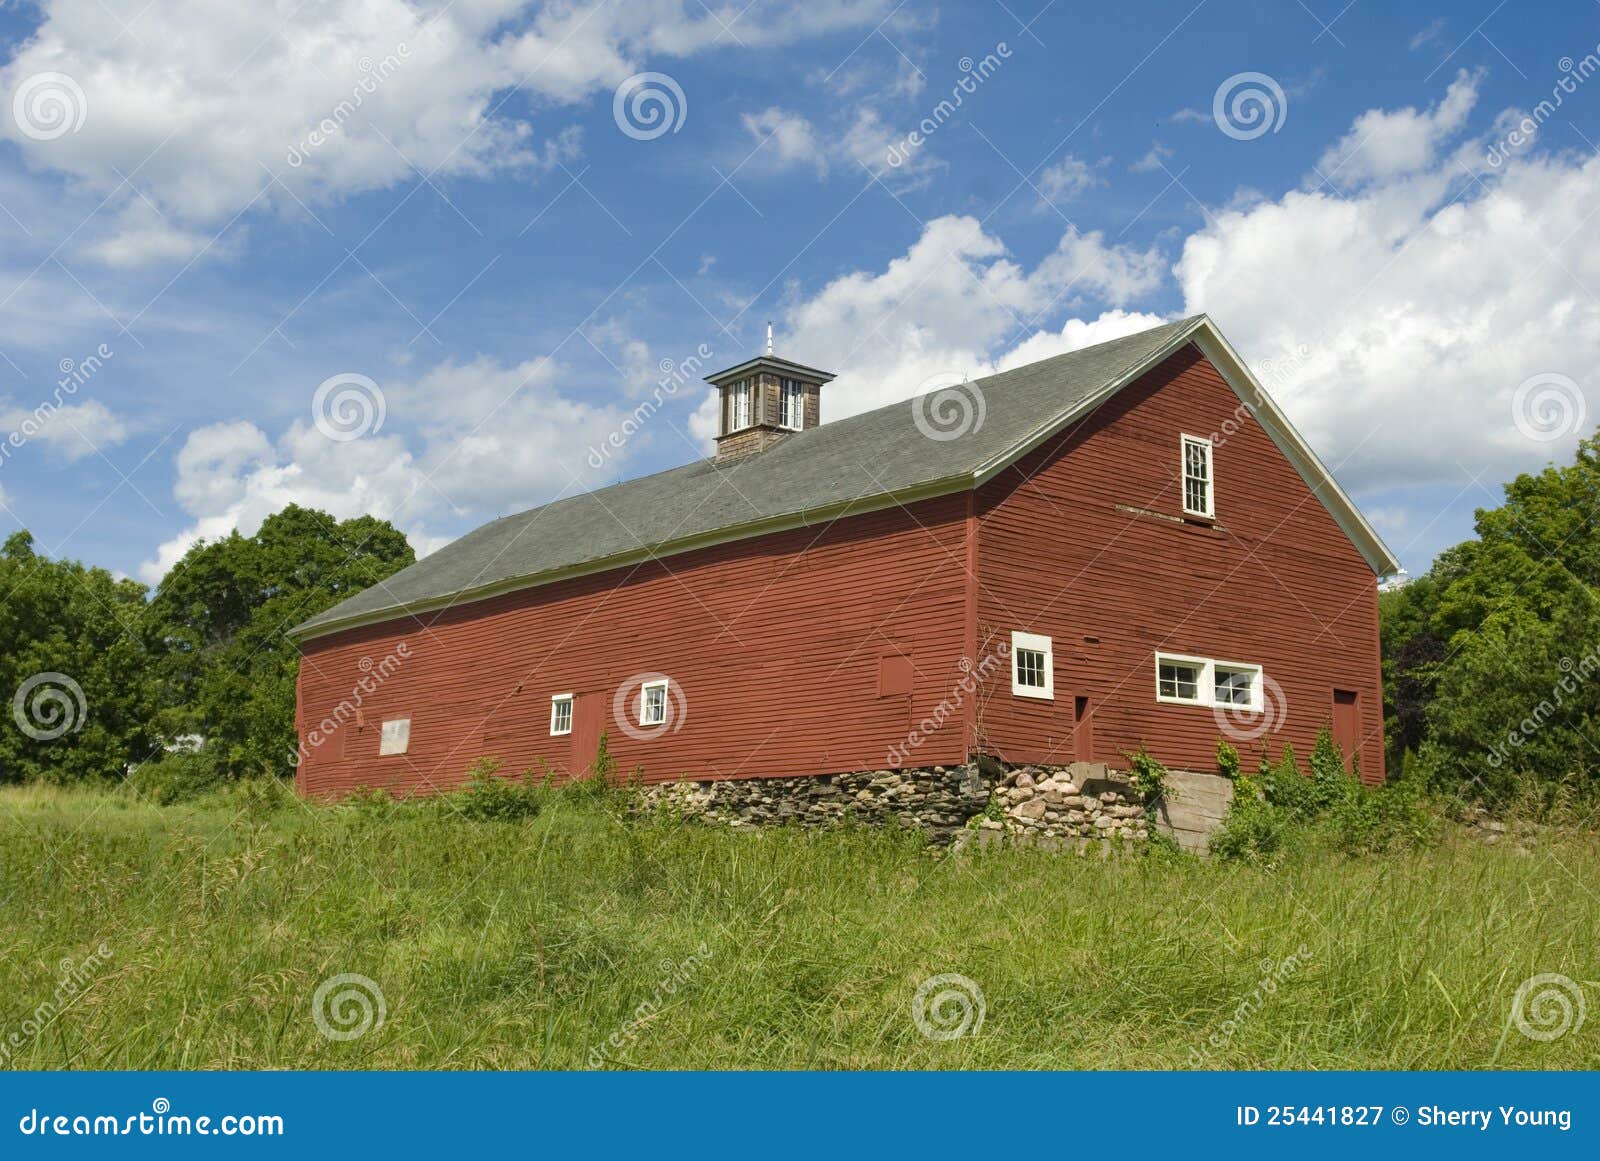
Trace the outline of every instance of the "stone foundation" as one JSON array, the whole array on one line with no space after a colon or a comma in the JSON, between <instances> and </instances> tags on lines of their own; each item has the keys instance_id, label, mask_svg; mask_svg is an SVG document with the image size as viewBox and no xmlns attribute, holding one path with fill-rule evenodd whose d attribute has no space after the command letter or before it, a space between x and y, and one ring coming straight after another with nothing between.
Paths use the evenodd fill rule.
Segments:
<instances>
[{"instance_id":1,"label":"stone foundation","mask_svg":"<svg viewBox=\"0 0 1600 1161\"><path fill-rule=\"evenodd\" d=\"M940 766L783 778L677 782L647 787L643 792L643 808L669 811L738 829L790 823L821 828L851 820L870 825L897 825L924 830L938 844L976 835L984 846L1004 840L1005 835L1052 845L1085 846L1088 840L1142 840L1149 835L1146 811L1124 777L1099 764L1076 763L1071 766L1006 766L986 759L959 766Z\"/></svg>"}]
</instances>

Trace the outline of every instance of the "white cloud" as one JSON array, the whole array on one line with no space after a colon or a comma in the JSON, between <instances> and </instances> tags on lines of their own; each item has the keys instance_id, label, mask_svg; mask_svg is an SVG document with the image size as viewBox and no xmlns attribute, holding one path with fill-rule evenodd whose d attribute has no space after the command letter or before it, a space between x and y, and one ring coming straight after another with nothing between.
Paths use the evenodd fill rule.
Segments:
<instances>
[{"instance_id":1,"label":"white cloud","mask_svg":"<svg viewBox=\"0 0 1600 1161\"><path fill-rule=\"evenodd\" d=\"M828 158L810 121L803 116L775 107L770 107L757 114L744 114L741 119L745 129L760 146L759 156L769 170L780 171L795 168L811 168L824 177L829 169Z\"/></svg>"},{"instance_id":2,"label":"white cloud","mask_svg":"<svg viewBox=\"0 0 1600 1161\"><path fill-rule=\"evenodd\" d=\"M1071 154L1065 154L1058 163L1042 171L1035 183L1040 193L1050 202L1065 202L1073 200L1091 188L1104 183L1090 164Z\"/></svg>"},{"instance_id":3,"label":"white cloud","mask_svg":"<svg viewBox=\"0 0 1600 1161\"><path fill-rule=\"evenodd\" d=\"M420 10L403 0L330 0L312 5L238 4L230 0L168 0L155 8L132 2L108 10L105 0L41 0L42 22L0 71L0 91L10 94L45 73L71 78L51 94L37 89L35 132L11 116L0 117L0 135L14 143L30 168L62 175L91 194L111 197L113 211L146 197L169 220L163 228L136 216L108 239L86 240L86 249L114 264L186 258L198 249L193 233L213 231L248 205L294 208L291 194L312 204L390 185L420 170L451 176L547 168L575 145L543 123L564 107L587 101L644 67L730 44L728 28L750 47L773 46L881 19L887 0L798 0L753 11L715 13L689 0L583 6L518 0L472 0ZM54 133L51 96L67 102L53 106L77 131ZM540 130L522 119L532 110Z\"/></svg>"},{"instance_id":4,"label":"white cloud","mask_svg":"<svg viewBox=\"0 0 1600 1161\"><path fill-rule=\"evenodd\" d=\"M0 430L15 433L28 443L44 445L69 461L79 460L127 440L129 430L123 419L102 403L93 400L62 406L50 404L31 410L12 401L0 401Z\"/></svg>"},{"instance_id":5,"label":"white cloud","mask_svg":"<svg viewBox=\"0 0 1600 1161\"><path fill-rule=\"evenodd\" d=\"M1337 188L1373 181L1391 181L1433 166L1441 146L1461 132L1477 98L1478 78L1462 70L1449 87L1444 97L1426 112L1413 107L1397 110L1371 109L1356 119L1350 131L1321 157L1317 164L1318 173Z\"/></svg>"},{"instance_id":6,"label":"white cloud","mask_svg":"<svg viewBox=\"0 0 1600 1161\"><path fill-rule=\"evenodd\" d=\"M139 568L142 580L155 583L199 539L213 539L235 529L251 534L266 516L292 502L319 508L341 519L369 513L396 523L421 555L446 543L461 517L517 511L606 482L621 472L633 447L626 443L594 468L589 452L622 426L628 410L620 405L589 405L556 390L567 369L544 359L507 367L482 358L463 364L445 363L412 382L381 384L387 417L381 430L343 442L330 439L310 419L294 421L276 441L248 421L214 424L191 432L177 456L174 497L192 522ZM413 436L398 434L401 426L416 430Z\"/></svg>"}]
</instances>

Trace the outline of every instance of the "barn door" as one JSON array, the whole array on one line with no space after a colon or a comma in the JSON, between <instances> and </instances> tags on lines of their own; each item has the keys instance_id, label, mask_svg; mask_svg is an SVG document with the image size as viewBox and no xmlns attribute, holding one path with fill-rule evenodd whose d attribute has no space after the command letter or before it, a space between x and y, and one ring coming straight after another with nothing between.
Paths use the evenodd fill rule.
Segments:
<instances>
[{"instance_id":1,"label":"barn door","mask_svg":"<svg viewBox=\"0 0 1600 1161\"><path fill-rule=\"evenodd\" d=\"M604 722L603 695L598 692L585 692L574 695L573 722L569 768L574 778L585 778L589 776L598 748Z\"/></svg>"},{"instance_id":2,"label":"barn door","mask_svg":"<svg viewBox=\"0 0 1600 1161\"><path fill-rule=\"evenodd\" d=\"M1359 745L1359 728L1358 695L1353 691L1333 689L1332 730L1333 739L1344 755L1347 767L1353 762Z\"/></svg>"},{"instance_id":3,"label":"barn door","mask_svg":"<svg viewBox=\"0 0 1600 1161\"><path fill-rule=\"evenodd\" d=\"M1074 717L1073 748L1074 760L1078 762L1094 762L1093 729L1089 698L1082 696L1074 697Z\"/></svg>"}]
</instances>

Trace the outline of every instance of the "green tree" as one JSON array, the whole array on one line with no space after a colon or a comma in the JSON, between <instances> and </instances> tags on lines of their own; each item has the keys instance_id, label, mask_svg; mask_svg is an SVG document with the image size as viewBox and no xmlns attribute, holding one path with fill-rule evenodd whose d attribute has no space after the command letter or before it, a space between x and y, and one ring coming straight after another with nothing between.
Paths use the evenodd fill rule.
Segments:
<instances>
[{"instance_id":1,"label":"green tree","mask_svg":"<svg viewBox=\"0 0 1600 1161\"><path fill-rule=\"evenodd\" d=\"M160 750L154 726L158 691L152 676L148 613L144 586L74 561L50 559L35 553L32 534L20 530L0 546L0 696L5 699L0 734L0 779L65 781L116 777Z\"/></svg>"},{"instance_id":2,"label":"green tree","mask_svg":"<svg viewBox=\"0 0 1600 1161\"><path fill-rule=\"evenodd\" d=\"M1600 527L1600 435L1581 442L1572 463L1522 475L1505 486L1505 504L1476 512L1477 538L1443 552L1427 575L1379 602L1389 735L1398 767L1413 750L1433 783L1492 800L1562 783L1588 793L1600 792Z\"/></svg>"},{"instance_id":3,"label":"green tree","mask_svg":"<svg viewBox=\"0 0 1600 1161\"><path fill-rule=\"evenodd\" d=\"M295 740L293 720L299 652L286 630L411 564L416 557L403 534L386 521L368 515L339 522L326 513L293 505L266 519L254 536L237 534L194 546L160 583L151 607L160 632L164 702L163 729L167 735L197 734L232 774L288 773Z\"/></svg>"}]
</instances>

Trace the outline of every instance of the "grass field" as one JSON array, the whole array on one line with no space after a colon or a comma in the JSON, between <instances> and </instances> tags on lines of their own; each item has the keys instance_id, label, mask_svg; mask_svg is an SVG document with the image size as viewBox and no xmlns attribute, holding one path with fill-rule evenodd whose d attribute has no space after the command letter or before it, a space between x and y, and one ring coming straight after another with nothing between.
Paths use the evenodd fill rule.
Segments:
<instances>
[{"instance_id":1,"label":"grass field","mask_svg":"<svg viewBox=\"0 0 1600 1161\"><path fill-rule=\"evenodd\" d=\"M1600 1064L1600 1012L1552 1041L1528 1038L1510 1019L1519 984L1540 972L1568 976L1600 1003L1600 848L1593 833L1547 833L1530 855L1447 831L1433 849L1353 860L1306 841L1270 869L1168 856L1103 860L1016 850L935 857L902 837L866 832L732 834L668 821L625 821L614 800L553 791L536 819L474 822L432 807L317 807L224 794L186 805L151 807L119 793L12 788L0 792L0 1049L9 1068L891 1068L1592 1068ZM912 1018L918 984L943 972L964 975L982 992L982 1026L973 997L965 1036L930 1039ZM382 1023L348 997L325 1004L322 1025L351 1039L329 1039L313 1011L319 983L348 972L369 978L383 997ZM957 1030L967 1009L950 997L933 1005L930 1027Z\"/></svg>"}]
</instances>

